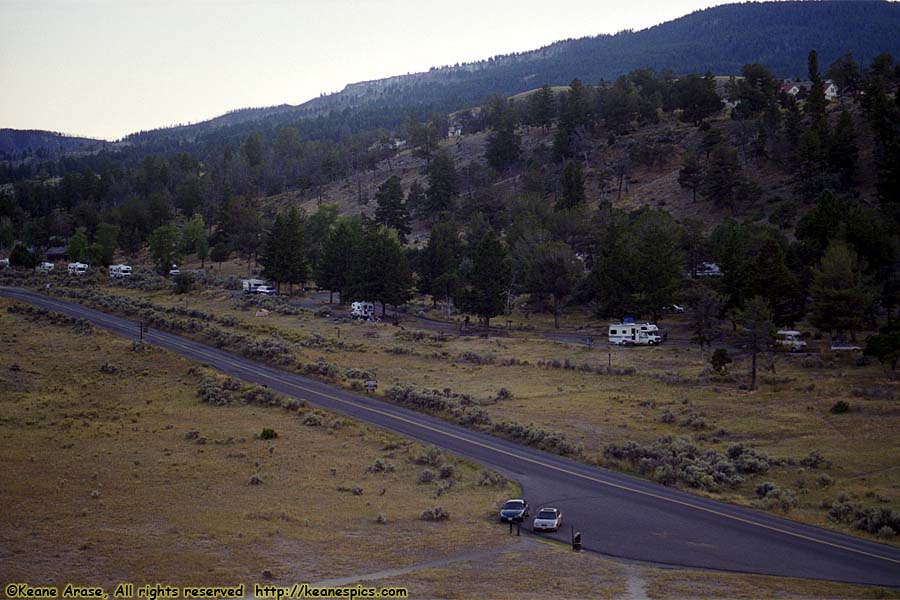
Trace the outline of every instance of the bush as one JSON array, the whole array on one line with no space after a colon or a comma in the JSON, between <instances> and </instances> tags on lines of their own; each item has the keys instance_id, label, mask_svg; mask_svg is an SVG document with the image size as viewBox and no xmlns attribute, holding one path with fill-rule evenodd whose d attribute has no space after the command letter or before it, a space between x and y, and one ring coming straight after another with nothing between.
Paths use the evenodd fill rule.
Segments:
<instances>
[{"instance_id":1,"label":"bush","mask_svg":"<svg viewBox=\"0 0 900 600\"><path fill-rule=\"evenodd\" d=\"M430 483L434 481L436 476L433 470L427 469L423 469L419 474L417 478L417 484L426 484Z\"/></svg>"},{"instance_id":2,"label":"bush","mask_svg":"<svg viewBox=\"0 0 900 600\"><path fill-rule=\"evenodd\" d=\"M435 446L429 445L423 449L423 452L416 457L415 462L419 464L429 465L435 467L439 467L443 461L443 455L441 450Z\"/></svg>"},{"instance_id":3,"label":"bush","mask_svg":"<svg viewBox=\"0 0 900 600\"><path fill-rule=\"evenodd\" d=\"M710 359L710 364L715 371L720 374L725 374L727 371L727 365L733 362L726 349L722 348L718 348L713 353Z\"/></svg>"},{"instance_id":4,"label":"bush","mask_svg":"<svg viewBox=\"0 0 900 600\"><path fill-rule=\"evenodd\" d=\"M393 464L385 462L382 458L376 458L374 462L371 466L367 468L367 471L371 473L391 472L395 472L395 467Z\"/></svg>"},{"instance_id":5,"label":"bush","mask_svg":"<svg viewBox=\"0 0 900 600\"><path fill-rule=\"evenodd\" d=\"M814 450L809 453L806 457L802 458L799 462L801 466L812 468L830 468L832 463L828 460L824 459L820 453Z\"/></svg>"},{"instance_id":6,"label":"bush","mask_svg":"<svg viewBox=\"0 0 900 600\"><path fill-rule=\"evenodd\" d=\"M241 393L240 400L243 404L253 404L265 406L280 406L281 402L275 393L267 387L257 386L253 386Z\"/></svg>"},{"instance_id":7,"label":"bush","mask_svg":"<svg viewBox=\"0 0 900 600\"><path fill-rule=\"evenodd\" d=\"M703 416L695 413L691 413L679 424L683 427L689 427L696 430L705 428L706 424L705 420Z\"/></svg>"},{"instance_id":8,"label":"bush","mask_svg":"<svg viewBox=\"0 0 900 600\"><path fill-rule=\"evenodd\" d=\"M302 424L309 426L321 426L323 422L321 415L315 412L308 412L304 413L301 419Z\"/></svg>"},{"instance_id":9,"label":"bush","mask_svg":"<svg viewBox=\"0 0 900 600\"><path fill-rule=\"evenodd\" d=\"M191 273L183 272L174 277L174 292L179 295L188 293L193 290L194 282L194 278Z\"/></svg>"},{"instance_id":10,"label":"bush","mask_svg":"<svg viewBox=\"0 0 900 600\"><path fill-rule=\"evenodd\" d=\"M798 500L793 491L780 488L776 485L770 482L766 482L757 486L755 490L758 497L752 504L757 507L768 510L780 510L786 513L798 505Z\"/></svg>"},{"instance_id":11,"label":"bush","mask_svg":"<svg viewBox=\"0 0 900 600\"><path fill-rule=\"evenodd\" d=\"M843 400L838 400L830 409L831 414L840 414L848 412L850 407L849 403Z\"/></svg>"},{"instance_id":12,"label":"bush","mask_svg":"<svg viewBox=\"0 0 900 600\"><path fill-rule=\"evenodd\" d=\"M456 468L454 464L449 463L445 463L440 466L439 473L439 478L443 480L450 479L454 479L456 476Z\"/></svg>"},{"instance_id":13,"label":"bush","mask_svg":"<svg viewBox=\"0 0 900 600\"><path fill-rule=\"evenodd\" d=\"M508 400L513 398L513 393L503 386L497 393L495 397L496 401L501 401Z\"/></svg>"},{"instance_id":14,"label":"bush","mask_svg":"<svg viewBox=\"0 0 900 600\"><path fill-rule=\"evenodd\" d=\"M827 474L823 474L818 477L816 482L819 487L829 487L834 484L834 479Z\"/></svg>"},{"instance_id":15,"label":"bush","mask_svg":"<svg viewBox=\"0 0 900 600\"><path fill-rule=\"evenodd\" d=\"M496 360L496 355L491 352L486 352L482 354L472 351L467 351L460 354L458 357L460 361L478 365L494 364Z\"/></svg>"},{"instance_id":16,"label":"bush","mask_svg":"<svg viewBox=\"0 0 900 600\"><path fill-rule=\"evenodd\" d=\"M639 472L664 485L673 485L678 482L709 491L718 491L722 488L732 488L744 481L743 475L761 472L768 469L769 463L766 456L742 445L731 446L727 456L711 449L704 450L696 446L684 437L663 436L657 440L647 448L632 440L622 445L608 445L604 451L605 457L621 460L626 460L638 468Z\"/></svg>"},{"instance_id":17,"label":"bush","mask_svg":"<svg viewBox=\"0 0 900 600\"><path fill-rule=\"evenodd\" d=\"M260 440L267 440L276 439L278 436L277 432L273 429L269 428L264 428L261 432L259 436Z\"/></svg>"},{"instance_id":18,"label":"bush","mask_svg":"<svg viewBox=\"0 0 900 600\"><path fill-rule=\"evenodd\" d=\"M479 473L478 486L505 486L509 481L502 475L496 472L489 470L483 470Z\"/></svg>"},{"instance_id":19,"label":"bush","mask_svg":"<svg viewBox=\"0 0 900 600\"><path fill-rule=\"evenodd\" d=\"M449 519L450 515L441 507L437 507L425 510L421 515L421 519L425 521L436 522L444 521Z\"/></svg>"},{"instance_id":20,"label":"bush","mask_svg":"<svg viewBox=\"0 0 900 600\"><path fill-rule=\"evenodd\" d=\"M676 419L675 414L668 408L666 408L663 413L660 420L664 423L674 423Z\"/></svg>"},{"instance_id":21,"label":"bush","mask_svg":"<svg viewBox=\"0 0 900 600\"><path fill-rule=\"evenodd\" d=\"M213 405L219 406L226 405L232 401L232 398L227 381L211 375L208 375L201 378L197 392L198 397L204 402Z\"/></svg>"},{"instance_id":22,"label":"bush","mask_svg":"<svg viewBox=\"0 0 900 600\"><path fill-rule=\"evenodd\" d=\"M885 525L877 531L876 536L882 539L891 539L896 535L896 531L892 527Z\"/></svg>"},{"instance_id":23,"label":"bush","mask_svg":"<svg viewBox=\"0 0 900 600\"><path fill-rule=\"evenodd\" d=\"M385 514L383 512L379 512L376 517L375 522L378 524L384 524L387 522Z\"/></svg>"}]
</instances>

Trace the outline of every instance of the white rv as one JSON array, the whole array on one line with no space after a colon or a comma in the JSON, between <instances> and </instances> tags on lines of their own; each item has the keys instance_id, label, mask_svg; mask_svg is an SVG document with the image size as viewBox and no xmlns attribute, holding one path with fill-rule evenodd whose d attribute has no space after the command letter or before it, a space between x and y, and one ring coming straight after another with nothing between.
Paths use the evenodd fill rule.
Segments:
<instances>
[{"instance_id":1,"label":"white rv","mask_svg":"<svg viewBox=\"0 0 900 600\"><path fill-rule=\"evenodd\" d=\"M718 264L710 262L703 262L697 266L695 274L696 277L720 277L724 275Z\"/></svg>"},{"instance_id":2,"label":"white rv","mask_svg":"<svg viewBox=\"0 0 900 600\"><path fill-rule=\"evenodd\" d=\"M800 331L792 330L779 330L777 333L777 337L776 344L785 348L793 352L803 351L807 345L806 341L802 340Z\"/></svg>"},{"instance_id":3,"label":"white rv","mask_svg":"<svg viewBox=\"0 0 900 600\"><path fill-rule=\"evenodd\" d=\"M362 319L370 321L375 320L375 308L373 303L364 301L356 301L351 303L351 317L355 319Z\"/></svg>"},{"instance_id":4,"label":"white rv","mask_svg":"<svg viewBox=\"0 0 900 600\"><path fill-rule=\"evenodd\" d=\"M48 262L44 261L34 268L37 272L48 273L54 270L54 265L52 262Z\"/></svg>"},{"instance_id":5,"label":"white rv","mask_svg":"<svg viewBox=\"0 0 900 600\"><path fill-rule=\"evenodd\" d=\"M609 342L614 345L621 345L625 346L634 345L648 345L652 346L660 344L663 340L658 328L655 324L645 323L640 324L636 323L618 323L609 325Z\"/></svg>"},{"instance_id":6,"label":"white rv","mask_svg":"<svg viewBox=\"0 0 900 600\"><path fill-rule=\"evenodd\" d=\"M120 264L115 265L111 265L109 269L109 274L111 278L119 279L123 278L127 278L132 276L132 268L130 265Z\"/></svg>"},{"instance_id":7,"label":"white rv","mask_svg":"<svg viewBox=\"0 0 900 600\"><path fill-rule=\"evenodd\" d=\"M78 262L69 263L68 268L68 274L84 275L88 269L88 265L84 263Z\"/></svg>"},{"instance_id":8,"label":"white rv","mask_svg":"<svg viewBox=\"0 0 900 600\"><path fill-rule=\"evenodd\" d=\"M256 279L242 279L242 288L244 293L248 294L252 294L257 292L257 288L261 286L266 286L267 284L266 280Z\"/></svg>"}]
</instances>

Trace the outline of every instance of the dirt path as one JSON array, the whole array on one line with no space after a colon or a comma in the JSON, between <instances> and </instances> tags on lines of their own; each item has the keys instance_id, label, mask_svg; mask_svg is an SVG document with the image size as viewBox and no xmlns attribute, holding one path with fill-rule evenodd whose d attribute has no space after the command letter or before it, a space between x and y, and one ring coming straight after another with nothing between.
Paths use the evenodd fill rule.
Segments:
<instances>
[{"instance_id":1,"label":"dirt path","mask_svg":"<svg viewBox=\"0 0 900 600\"><path fill-rule=\"evenodd\" d=\"M460 562L468 562L515 551L521 551L536 546L539 542L524 536L519 542L498 548L488 550L463 553L429 561L414 564L407 567L389 569L368 573L363 573L345 577L322 580L309 585L316 587L333 587L346 586L361 581L370 581L391 578L415 572L422 569L443 567Z\"/></svg>"}]
</instances>

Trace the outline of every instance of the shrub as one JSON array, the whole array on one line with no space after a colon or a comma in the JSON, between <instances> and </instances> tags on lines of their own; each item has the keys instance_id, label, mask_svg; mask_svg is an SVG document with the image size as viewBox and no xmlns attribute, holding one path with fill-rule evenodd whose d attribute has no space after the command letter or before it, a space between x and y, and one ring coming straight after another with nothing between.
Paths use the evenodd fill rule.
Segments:
<instances>
[{"instance_id":1,"label":"shrub","mask_svg":"<svg viewBox=\"0 0 900 600\"><path fill-rule=\"evenodd\" d=\"M848 402L842 400L838 400L830 409L831 414L840 414L848 412L850 407Z\"/></svg>"},{"instance_id":2,"label":"shrub","mask_svg":"<svg viewBox=\"0 0 900 600\"><path fill-rule=\"evenodd\" d=\"M367 468L367 471L372 473L391 472L395 472L395 467L393 464L385 462L382 458L376 458L374 462L371 466Z\"/></svg>"},{"instance_id":3,"label":"shrub","mask_svg":"<svg viewBox=\"0 0 900 600\"><path fill-rule=\"evenodd\" d=\"M233 399L226 383L227 380L222 380L212 375L208 375L201 378L197 392L198 397L204 402L213 405L220 406L228 404Z\"/></svg>"},{"instance_id":4,"label":"shrub","mask_svg":"<svg viewBox=\"0 0 900 600\"><path fill-rule=\"evenodd\" d=\"M458 357L460 361L478 365L494 364L496 360L496 355L491 352L486 352L482 354L472 351L467 351L460 354Z\"/></svg>"},{"instance_id":5,"label":"shrub","mask_svg":"<svg viewBox=\"0 0 900 600\"><path fill-rule=\"evenodd\" d=\"M264 428L261 432L259 436L260 440L267 440L276 439L278 436L277 432L273 429L269 428Z\"/></svg>"},{"instance_id":6,"label":"shrub","mask_svg":"<svg viewBox=\"0 0 900 600\"><path fill-rule=\"evenodd\" d=\"M817 478L816 482L819 487L828 487L834 484L834 479L826 474L822 474Z\"/></svg>"},{"instance_id":7,"label":"shrub","mask_svg":"<svg viewBox=\"0 0 900 600\"><path fill-rule=\"evenodd\" d=\"M302 424L309 426L321 426L323 422L321 415L315 412L308 412L304 413L301 419Z\"/></svg>"},{"instance_id":8,"label":"shrub","mask_svg":"<svg viewBox=\"0 0 900 600\"><path fill-rule=\"evenodd\" d=\"M759 508L770 510L779 510L786 513L798 505L798 500L793 491L780 488L771 482L767 482L756 487L757 500L753 501L753 505Z\"/></svg>"},{"instance_id":9,"label":"shrub","mask_svg":"<svg viewBox=\"0 0 900 600\"><path fill-rule=\"evenodd\" d=\"M248 485L255 486L255 485L259 485L263 483L263 481L259 475L258 474L254 474L249 478Z\"/></svg>"},{"instance_id":10,"label":"shrub","mask_svg":"<svg viewBox=\"0 0 900 600\"><path fill-rule=\"evenodd\" d=\"M479 473L478 486L505 486L508 481L504 476L494 471L488 470L483 470Z\"/></svg>"},{"instance_id":11,"label":"shrub","mask_svg":"<svg viewBox=\"0 0 900 600\"><path fill-rule=\"evenodd\" d=\"M440 466L439 473L439 478L443 480L450 479L454 479L456 476L456 468L454 464L449 463L445 463Z\"/></svg>"},{"instance_id":12,"label":"shrub","mask_svg":"<svg viewBox=\"0 0 900 600\"><path fill-rule=\"evenodd\" d=\"M194 278L191 273L183 272L174 277L174 292L179 295L188 293L192 291L194 286Z\"/></svg>"},{"instance_id":13,"label":"shrub","mask_svg":"<svg viewBox=\"0 0 900 600\"><path fill-rule=\"evenodd\" d=\"M503 386L496 394L495 399L498 401L508 400L513 398L513 393Z\"/></svg>"},{"instance_id":14,"label":"shrub","mask_svg":"<svg viewBox=\"0 0 900 600\"><path fill-rule=\"evenodd\" d=\"M885 525L877 531L876 535L882 539L891 539L896 535L896 531L892 527Z\"/></svg>"},{"instance_id":15,"label":"shrub","mask_svg":"<svg viewBox=\"0 0 900 600\"><path fill-rule=\"evenodd\" d=\"M802 466L810 468L830 468L832 463L828 460L824 459L820 453L814 450L810 452L807 456L801 459L798 463Z\"/></svg>"},{"instance_id":16,"label":"shrub","mask_svg":"<svg viewBox=\"0 0 900 600\"><path fill-rule=\"evenodd\" d=\"M663 413L660 420L664 423L674 423L676 419L675 414L668 408L666 408Z\"/></svg>"},{"instance_id":17,"label":"shrub","mask_svg":"<svg viewBox=\"0 0 900 600\"><path fill-rule=\"evenodd\" d=\"M723 348L718 348L713 353L710 359L710 364L715 371L720 374L725 374L727 371L727 365L732 363L733 361L729 355L727 350Z\"/></svg>"},{"instance_id":18,"label":"shrub","mask_svg":"<svg viewBox=\"0 0 900 600\"><path fill-rule=\"evenodd\" d=\"M113 374L118 371L117 367L111 363L107 361L99 369L101 373L108 374Z\"/></svg>"},{"instance_id":19,"label":"shrub","mask_svg":"<svg viewBox=\"0 0 900 600\"><path fill-rule=\"evenodd\" d=\"M296 357L290 347L282 340L275 338L263 338L261 339L256 339L245 342L240 349L241 354L248 358L285 366L291 365L296 362Z\"/></svg>"},{"instance_id":20,"label":"shrub","mask_svg":"<svg viewBox=\"0 0 900 600\"><path fill-rule=\"evenodd\" d=\"M888 388L877 386L871 386L873 387L859 388L854 388L851 393L855 396L867 399L880 399L893 401L895 398L895 394L893 390Z\"/></svg>"},{"instance_id":21,"label":"shrub","mask_svg":"<svg viewBox=\"0 0 900 600\"><path fill-rule=\"evenodd\" d=\"M422 450L424 451L416 457L415 461L419 464L429 465L435 467L439 467L443 461L443 455L441 450L435 446L429 445Z\"/></svg>"},{"instance_id":22,"label":"shrub","mask_svg":"<svg viewBox=\"0 0 900 600\"><path fill-rule=\"evenodd\" d=\"M705 420L703 416L695 413L691 413L679 424L683 427L689 427L696 430L705 428L706 424Z\"/></svg>"},{"instance_id":23,"label":"shrub","mask_svg":"<svg viewBox=\"0 0 900 600\"><path fill-rule=\"evenodd\" d=\"M375 522L378 524L384 524L387 522L385 514L383 512L379 512L376 517Z\"/></svg>"},{"instance_id":24,"label":"shrub","mask_svg":"<svg viewBox=\"0 0 900 600\"><path fill-rule=\"evenodd\" d=\"M435 472L429 469L423 469L419 474L417 478L417 484L427 484L433 482L435 479Z\"/></svg>"},{"instance_id":25,"label":"shrub","mask_svg":"<svg viewBox=\"0 0 900 600\"><path fill-rule=\"evenodd\" d=\"M442 507L436 507L434 508L425 510L421 515L421 519L425 521L438 522L448 520L450 517L449 513L445 511Z\"/></svg>"},{"instance_id":26,"label":"shrub","mask_svg":"<svg viewBox=\"0 0 900 600\"><path fill-rule=\"evenodd\" d=\"M275 393L267 387L257 386L253 386L241 393L240 397L240 401L245 404L255 404L265 406L280 406L281 402Z\"/></svg>"}]
</instances>

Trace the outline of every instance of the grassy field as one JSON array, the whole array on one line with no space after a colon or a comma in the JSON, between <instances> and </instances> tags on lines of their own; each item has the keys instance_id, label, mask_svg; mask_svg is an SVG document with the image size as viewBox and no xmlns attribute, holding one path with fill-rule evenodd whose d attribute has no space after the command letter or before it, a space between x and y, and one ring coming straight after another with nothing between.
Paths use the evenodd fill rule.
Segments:
<instances>
[{"instance_id":1,"label":"grassy field","mask_svg":"<svg viewBox=\"0 0 900 600\"><path fill-rule=\"evenodd\" d=\"M441 483L417 484L423 465L416 462L425 449L402 438L316 410L323 421L317 427L303 424L308 407L286 409L238 403L236 390L230 404L215 407L197 398L202 382L225 379L158 348L137 349L129 342L95 329L87 332L65 321L50 325L45 316L7 312L13 301L0 301L0 443L4 463L0 499L5 509L0 517L0 570L6 580L56 586L68 582L111 587L122 581L199 585L263 582L327 582L339 579L408 587L413 598L520 598L571 597L613 598L638 591L652 597L818 597L884 597L885 590L797 580L639 567L589 553L575 554L560 544L513 537L493 520L498 502L517 492L511 485L478 485L480 469L468 463L444 456L456 469L455 483L436 498ZM440 524L422 521L422 510L441 505L452 517ZM265 427L278 432L276 439L259 439ZM371 473L377 459L394 467ZM405 569L398 575L384 574L385 569ZM263 483L248 485L254 475Z\"/></svg>"}]
</instances>

